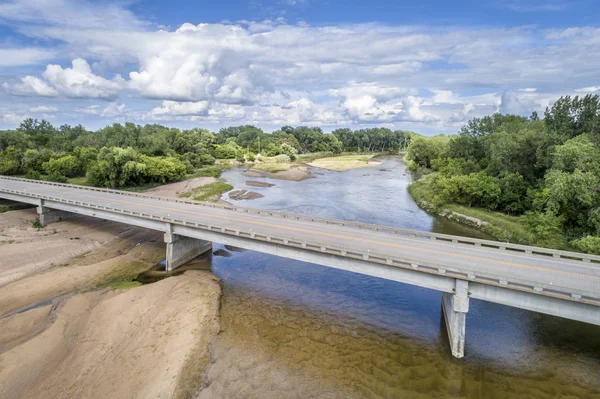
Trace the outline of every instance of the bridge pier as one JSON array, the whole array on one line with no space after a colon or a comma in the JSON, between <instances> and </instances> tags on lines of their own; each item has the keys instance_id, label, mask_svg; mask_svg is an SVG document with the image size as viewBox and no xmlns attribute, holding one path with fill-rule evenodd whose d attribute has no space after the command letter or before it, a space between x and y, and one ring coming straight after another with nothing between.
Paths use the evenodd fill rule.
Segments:
<instances>
[{"instance_id":1,"label":"bridge pier","mask_svg":"<svg viewBox=\"0 0 600 399\"><path fill-rule=\"evenodd\" d=\"M172 226L171 224L167 224L167 228L164 237L165 243L167 244L166 253L166 271L171 271L180 266L188 262L198 256L208 251L212 250L212 242L178 235L173 233Z\"/></svg>"},{"instance_id":2,"label":"bridge pier","mask_svg":"<svg viewBox=\"0 0 600 399\"><path fill-rule=\"evenodd\" d=\"M44 200L40 198L39 203L37 209L38 217L41 225L46 226L47 224L55 222L75 216L75 213L65 211L48 208L44 206Z\"/></svg>"},{"instance_id":3,"label":"bridge pier","mask_svg":"<svg viewBox=\"0 0 600 399\"><path fill-rule=\"evenodd\" d=\"M469 308L468 281L456 279L454 293L442 293L442 308L447 329L451 349L453 356L460 358L464 357L464 352L466 328L466 316Z\"/></svg>"}]
</instances>

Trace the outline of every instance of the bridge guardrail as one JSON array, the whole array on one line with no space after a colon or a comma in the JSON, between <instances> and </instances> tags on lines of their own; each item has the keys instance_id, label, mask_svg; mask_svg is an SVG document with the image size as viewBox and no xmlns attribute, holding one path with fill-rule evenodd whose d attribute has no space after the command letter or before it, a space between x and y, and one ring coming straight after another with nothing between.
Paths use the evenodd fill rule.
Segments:
<instances>
[{"instance_id":1,"label":"bridge guardrail","mask_svg":"<svg viewBox=\"0 0 600 399\"><path fill-rule=\"evenodd\" d=\"M510 289L599 306L600 306L600 296L593 296L588 293L554 285L533 283L529 281L514 279L508 280L504 277L488 273L482 274L469 271L462 271L454 268L428 262L421 262L378 253L322 244L314 242L293 238L262 234L252 231L248 232L237 229L231 229L195 222L191 222L164 216L159 216L149 213L136 212L114 207L93 204L84 202L15 190L5 188L0 190L8 193L62 203L69 204L142 218L215 232L230 235L274 243L281 245L305 249L317 252L392 266L450 278L456 278Z\"/></svg>"},{"instance_id":2,"label":"bridge guardrail","mask_svg":"<svg viewBox=\"0 0 600 399\"><path fill-rule=\"evenodd\" d=\"M600 256L560 250L487 240L407 229L365 223L324 218L290 213L286 212L265 210L204 202L186 199L161 197L148 194L88 186L84 186L19 178L8 176L0 176L0 179L4 179L79 189L93 191L110 193L135 197L146 198L164 201L189 204L212 208L216 208L276 217L349 227L412 237L417 237L459 244L525 253L524 254L560 258L591 263L600 263Z\"/></svg>"}]
</instances>

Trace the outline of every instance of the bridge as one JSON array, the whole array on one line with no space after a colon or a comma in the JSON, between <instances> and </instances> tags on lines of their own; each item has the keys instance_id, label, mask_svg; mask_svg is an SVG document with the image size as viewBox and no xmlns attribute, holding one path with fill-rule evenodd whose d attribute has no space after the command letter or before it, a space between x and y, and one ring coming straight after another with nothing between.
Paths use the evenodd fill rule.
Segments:
<instances>
[{"instance_id":1,"label":"bridge","mask_svg":"<svg viewBox=\"0 0 600 399\"><path fill-rule=\"evenodd\" d=\"M442 306L452 354L459 358L464 356L466 321L470 299L478 299L592 324L600 326L600 256L476 239L340 220L179 199L165 198L130 192L0 176L0 198L36 205L40 221L44 225L78 214L100 218L164 232L167 270L171 270L212 248L212 242L225 244L427 288L442 292Z\"/></svg>"}]
</instances>

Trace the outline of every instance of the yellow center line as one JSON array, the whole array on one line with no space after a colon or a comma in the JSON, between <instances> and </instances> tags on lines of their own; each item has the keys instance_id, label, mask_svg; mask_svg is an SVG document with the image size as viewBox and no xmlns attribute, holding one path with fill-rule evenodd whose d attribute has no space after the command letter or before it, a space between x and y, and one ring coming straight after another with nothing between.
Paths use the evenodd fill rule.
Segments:
<instances>
[{"instance_id":1,"label":"yellow center line","mask_svg":"<svg viewBox=\"0 0 600 399\"><path fill-rule=\"evenodd\" d=\"M479 261L490 262L508 266L547 272L569 275L573 276L600 280L600 277L577 273L546 268L544 267L535 266L497 260L462 254L448 252L387 242L323 232L312 230L268 223L237 218L203 213L201 212L155 205L144 203L143 206L165 210L221 219L246 223L257 225L301 232L318 235L338 238L372 243L380 245L433 253L447 256L464 258ZM131 201L99 196L82 194L78 193L79 196L99 199L105 201L111 201L129 204L137 206L141 204Z\"/></svg>"}]
</instances>

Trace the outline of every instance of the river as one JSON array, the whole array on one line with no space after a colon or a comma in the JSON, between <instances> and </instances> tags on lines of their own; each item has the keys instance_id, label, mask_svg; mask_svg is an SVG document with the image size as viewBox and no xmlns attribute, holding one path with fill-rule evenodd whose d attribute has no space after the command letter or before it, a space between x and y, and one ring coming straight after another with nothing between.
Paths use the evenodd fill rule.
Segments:
<instances>
[{"instance_id":1,"label":"river","mask_svg":"<svg viewBox=\"0 0 600 399\"><path fill-rule=\"evenodd\" d=\"M442 315L439 292L255 252L217 246L219 252L206 261L223 282L221 317L222 331L213 344L214 359L207 372L208 385L198 394L198 398L543 398L600 398L600 328L472 299L467 319L466 356L461 361L451 357ZM434 217L419 209L406 192L412 178L399 158L388 158L381 166L339 173L313 168L316 178L298 182L244 177L240 168L227 171L222 176L236 188L260 192L265 198L235 203L240 205L444 233L483 237L480 233L441 218ZM260 180L275 184L268 188L245 186L246 180Z\"/></svg>"}]
</instances>

